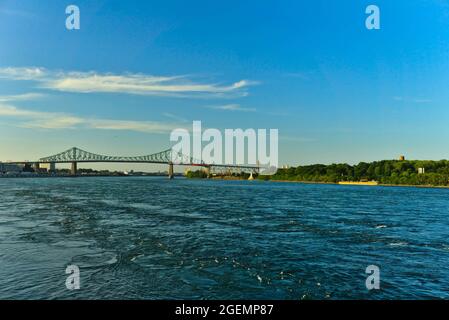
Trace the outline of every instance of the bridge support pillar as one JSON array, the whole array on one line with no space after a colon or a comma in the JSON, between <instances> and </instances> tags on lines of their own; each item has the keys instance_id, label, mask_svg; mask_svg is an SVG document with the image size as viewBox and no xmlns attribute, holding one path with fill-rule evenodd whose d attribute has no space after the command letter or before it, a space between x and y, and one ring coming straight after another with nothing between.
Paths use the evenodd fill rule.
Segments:
<instances>
[{"instance_id":1,"label":"bridge support pillar","mask_svg":"<svg viewBox=\"0 0 449 320\"><path fill-rule=\"evenodd\" d=\"M204 171L206 174L208 179L210 177L211 171L209 166L205 166L207 167L204 167Z\"/></svg>"},{"instance_id":2,"label":"bridge support pillar","mask_svg":"<svg viewBox=\"0 0 449 320\"><path fill-rule=\"evenodd\" d=\"M174 168L173 163L169 163L168 176L169 179L173 179L174 177Z\"/></svg>"},{"instance_id":3,"label":"bridge support pillar","mask_svg":"<svg viewBox=\"0 0 449 320\"><path fill-rule=\"evenodd\" d=\"M33 166L33 170L34 168L35 172L39 172L40 170L40 163L34 163Z\"/></svg>"},{"instance_id":4,"label":"bridge support pillar","mask_svg":"<svg viewBox=\"0 0 449 320\"><path fill-rule=\"evenodd\" d=\"M71 165L71 175L76 176L77 174L77 162L72 162Z\"/></svg>"}]
</instances>

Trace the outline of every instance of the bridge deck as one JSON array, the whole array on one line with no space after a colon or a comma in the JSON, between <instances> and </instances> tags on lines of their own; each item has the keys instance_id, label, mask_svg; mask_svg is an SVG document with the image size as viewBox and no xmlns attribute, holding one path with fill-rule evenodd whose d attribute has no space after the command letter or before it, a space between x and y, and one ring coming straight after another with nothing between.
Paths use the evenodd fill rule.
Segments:
<instances>
[{"instance_id":1,"label":"bridge deck","mask_svg":"<svg viewBox=\"0 0 449 320\"><path fill-rule=\"evenodd\" d=\"M74 162L79 163L137 163L160 164L170 164L170 162L155 161L127 160L77 160L55 161L41 161L28 161L8 162L4 162L7 164L24 165L31 164L29 165L36 164L49 164L53 163L58 164L70 164ZM245 165L223 164L210 164L202 163L204 164L192 163L172 163L173 165L188 166L211 167L236 168L255 169L259 169L259 166Z\"/></svg>"},{"instance_id":2,"label":"bridge deck","mask_svg":"<svg viewBox=\"0 0 449 320\"><path fill-rule=\"evenodd\" d=\"M187 166L214 167L220 168L245 169L259 170L259 166L247 164L243 164L239 165L235 164L208 164L170 149L165 150L160 152L148 155L131 157L113 156L108 156L92 153L75 147L52 156L41 158L36 161L29 161L7 162L10 164L20 164L24 165L29 164L57 164L65 163L69 164L80 163L138 163L159 164L163 164Z\"/></svg>"}]
</instances>

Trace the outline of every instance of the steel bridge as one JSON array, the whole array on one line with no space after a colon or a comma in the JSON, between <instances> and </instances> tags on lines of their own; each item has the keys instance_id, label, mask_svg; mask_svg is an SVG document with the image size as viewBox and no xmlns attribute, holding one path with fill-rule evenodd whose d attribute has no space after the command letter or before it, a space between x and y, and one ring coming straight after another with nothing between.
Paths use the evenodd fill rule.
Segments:
<instances>
[{"instance_id":1,"label":"steel bridge","mask_svg":"<svg viewBox=\"0 0 449 320\"><path fill-rule=\"evenodd\" d=\"M169 165L168 172L169 179L174 177L174 165L203 167L207 173L215 171L259 173L259 166L245 165L210 164L204 162L182 154L169 149L157 153L140 156L109 156L92 153L75 147L67 150L51 156L45 157L35 161L7 162L13 164L33 165L35 169L39 169L41 164L50 164L50 168L54 168L56 164L67 163L71 164L71 175L77 176L77 171L78 163L138 163L165 164Z\"/></svg>"}]
</instances>

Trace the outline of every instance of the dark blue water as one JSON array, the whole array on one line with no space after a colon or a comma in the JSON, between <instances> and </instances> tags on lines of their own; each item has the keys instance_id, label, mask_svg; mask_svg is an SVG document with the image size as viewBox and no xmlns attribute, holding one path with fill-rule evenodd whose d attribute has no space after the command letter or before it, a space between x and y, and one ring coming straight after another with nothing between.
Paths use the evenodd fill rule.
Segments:
<instances>
[{"instance_id":1,"label":"dark blue water","mask_svg":"<svg viewBox=\"0 0 449 320\"><path fill-rule=\"evenodd\" d=\"M294 184L250 181L216 181L156 178L128 178L0 179L0 298L25 299L237 299L410 299L449 298L449 189L435 189ZM67 291L65 267L72 264L79 266L81 274L81 290ZM365 270L368 265L378 265L381 271L380 290L367 291Z\"/></svg>"}]
</instances>

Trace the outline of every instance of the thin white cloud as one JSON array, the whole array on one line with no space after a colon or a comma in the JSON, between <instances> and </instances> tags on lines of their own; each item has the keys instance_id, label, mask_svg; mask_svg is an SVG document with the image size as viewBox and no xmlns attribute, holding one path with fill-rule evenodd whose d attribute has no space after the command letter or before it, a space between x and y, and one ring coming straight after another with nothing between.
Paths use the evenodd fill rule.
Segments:
<instances>
[{"instance_id":1,"label":"thin white cloud","mask_svg":"<svg viewBox=\"0 0 449 320\"><path fill-rule=\"evenodd\" d=\"M20 127L47 129L66 129L83 128L105 130L122 130L149 133L165 133L170 132L174 129L181 127L181 124L150 121L130 121L107 119L102 119L81 117L63 113L58 113L35 111L19 108L10 105L0 104L0 117L9 117L23 119L19 124Z\"/></svg>"},{"instance_id":2,"label":"thin white cloud","mask_svg":"<svg viewBox=\"0 0 449 320\"><path fill-rule=\"evenodd\" d=\"M53 71L47 70L43 68L0 68L0 78L12 80L29 80L38 82L40 87L47 89L66 92L87 93L121 93L139 95L174 96L180 96L184 97L189 96L221 96L225 97L230 96L243 96L247 95L246 88L257 83L255 82L246 80L242 80L226 85L211 83L200 83L193 80L186 76L157 76L142 74L105 74L94 72L75 72Z\"/></svg>"},{"instance_id":3,"label":"thin white cloud","mask_svg":"<svg viewBox=\"0 0 449 320\"><path fill-rule=\"evenodd\" d=\"M53 115L55 116L36 117L35 119L29 120L25 122L19 126L29 128L52 129L70 129L74 128L79 125L82 125L86 123L85 119L73 116L67 115Z\"/></svg>"},{"instance_id":4,"label":"thin white cloud","mask_svg":"<svg viewBox=\"0 0 449 320\"><path fill-rule=\"evenodd\" d=\"M45 69L41 68L32 67L30 68L25 67L15 68L11 67L7 67L5 68L0 68L0 78L15 80L33 80L37 81L38 80L43 79L46 74L46 73Z\"/></svg>"},{"instance_id":5,"label":"thin white cloud","mask_svg":"<svg viewBox=\"0 0 449 320\"><path fill-rule=\"evenodd\" d=\"M11 16L29 18L33 18L37 16L34 13L26 11L21 10L17 10L4 8L0 8L0 15L4 14L5 15Z\"/></svg>"},{"instance_id":6,"label":"thin white cloud","mask_svg":"<svg viewBox=\"0 0 449 320\"><path fill-rule=\"evenodd\" d=\"M162 115L166 117L174 120L181 123L181 122L185 123L186 122L190 122L187 119L180 117L171 113L163 113Z\"/></svg>"},{"instance_id":7,"label":"thin white cloud","mask_svg":"<svg viewBox=\"0 0 449 320\"><path fill-rule=\"evenodd\" d=\"M0 116L8 116L27 117L31 117L38 116L39 113L33 112L35 111L23 110L17 109L16 107L8 105L0 104Z\"/></svg>"},{"instance_id":8,"label":"thin white cloud","mask_svg":"<svg viewBox=\"0 0 449 320\"><path fill-rule=\"evenodd\" d=\"M45 96L45 95L38 93L24 93L26 94L10 95L0 95L0 102L18 101L22 101L33 100L39 99Z\"/></svg>"},{"instance_id":9,"label":"thin white cloud","mask_svg":"<svg viewBox=\"0 0 449 320\"><path fill-rule=\"evenodd\" d=\"M232 111L249 112L254 112L257 110L254 108L246 108L242 107L238 104L225 104L227 105L214 106L210 106L207 108L213 109L227 111Z\"/></svg>"},{"instance_id":10,"label":"thin white cloud","mask_svg":"<svg viewBox=\"0 0 449 320\"><path fill-rule=\"evenodd\" d=\"M90 128L106 130L120 130L133 131L145 133L165 133L169 132L181 126L167 123L150 121L132 121L114 120L94 119L92 120L86 120L86 123Z\"/></svg>"}]
</instances>

